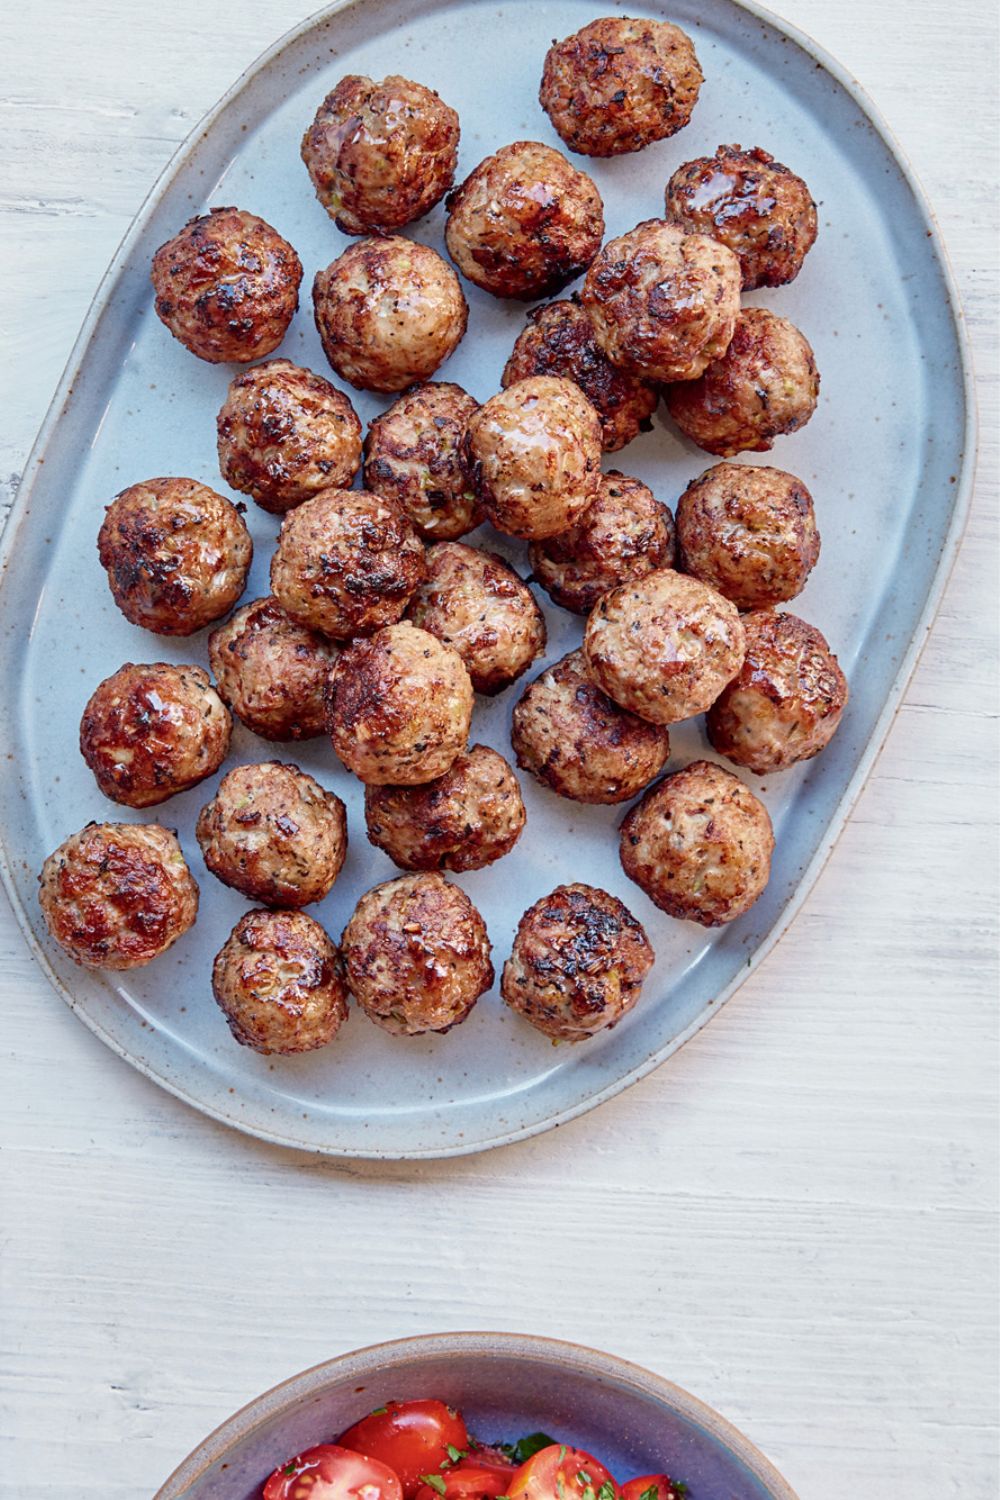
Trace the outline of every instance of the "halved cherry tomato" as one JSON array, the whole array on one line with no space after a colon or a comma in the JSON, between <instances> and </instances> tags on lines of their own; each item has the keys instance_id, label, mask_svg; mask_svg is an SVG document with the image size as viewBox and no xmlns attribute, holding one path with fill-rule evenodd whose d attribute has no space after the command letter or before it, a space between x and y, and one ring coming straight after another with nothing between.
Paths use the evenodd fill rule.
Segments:
<instances>
[{"instance_id":1,"label":"halved cherry tomato","mask_svg":"<svg viewBox=\"0 0 1000 1500\"><path fill-rule=\"evenodd\" d=\"M434 1479L434 1484L426 1483L418 1489L415 1500L493 1500L499 1496L507 1494L507 1486L515 1470L509 1465L504 1469L494 1465L479 1467L464 1460L454 1468L443 1471L429 1477Z\"/></svg>"},{"instance_id":2,"label":"halved cherry tomato","mask_svg":"<svg viewBox=\"0 0 1000 1500\"><path fill-rule=\"evenodd\" d=\"M542 1449L517 1470L507 1492L511 1500L619 1500L620 1493L616 1482L605 1467L583 1450L565 1445L555 1444Z\"/></svg>"},{"instance_id":3,"label":"halved cherry tomato","mask_svg":"<svg viewBox=\"0 0 1000 1500\"><path fill-rule=\"evenodd\" d=\"M653 1474L630 1480L620 1488L622 1500L642 1500L648 1496L648 1500L680 1500L680 1495L673 1481L666 1474Z\"/></svg>"},{"instance_id":4,"label":"halved cherry tomato","mask_svg":"<svg viewBox=\"0 0 1000 1500\"><path fill-rule=\"evenodd\" d=\"M397 1474L402 1485L405 1500L414 1500L426 1474L436 1474L456 1461L456 1456L469 1449L469 1438L462 1416L438 1400L427 1399L401 1402L391 1401L353 1426L337 1440L341 1446L361 1452L385 1464Z\"/></svg>"},{"instance_id":5,"label":"halved cherry tomato","mask_svg":"<svg viewBox=\"0 0 1000 1500\"><path fill-rule=\"evenodd\" d=\"M516 1471L517 1467L499 1448L481 1444L475 1444L468 1456L460 1460L456 1467L460 1469L470 1468L477 1469L490 1469L500 1471L509 1480Z\"/></svg>"},{"instance_id":6,"label":"halved cherry tomato","mask_svg":"<svg viewBox=\"0 0 1000 1500\"><path fill-rule=\"evenodd\" d=\"M383 1463L338 1445L319 1445L302 1453L281 1466L265 1483L262 1500L402 1500L402 1487L396 1474Z\"/></svg>"}]
</instances>

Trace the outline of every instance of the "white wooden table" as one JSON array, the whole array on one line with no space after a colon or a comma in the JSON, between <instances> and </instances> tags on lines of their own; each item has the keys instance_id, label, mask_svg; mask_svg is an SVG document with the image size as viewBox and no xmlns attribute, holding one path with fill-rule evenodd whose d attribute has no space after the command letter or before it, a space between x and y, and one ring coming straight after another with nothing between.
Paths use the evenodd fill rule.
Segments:
<instances>
[{"instance_id":1,"label":"white wooden table","mask_svg":"<svg viewBox=\"0 0 1000 1500\"><path fill-rule=\"evenodd\" d=\"M771 1455L805 1499L994 1500L996 1472L995 621L996 613L995 106L996 38L990 0L780 0L783 11L856 71L907 148L944 225L976 348L984 429L974 516L940 616L879 765L827 869L788 936L722 1015L665 1068L622 1098L555 1134L487 1156L438 1165L345 1167L256 1144L199 1117L114 1058L72 1017L35 971L5 904L0 912L2 1352L0 1356L0 1495L21 1499L146 1496L206 1430L259 1390L319 1359L380 1338L451 1327L529 1329L596 1343L656 1368L719 1407ZM261 49L305 12L302 0L23 1L0 16L0 323L4 341L0 481L9 498L95 285L149 185L190 126Z\"/></svg>"}]
</instances>

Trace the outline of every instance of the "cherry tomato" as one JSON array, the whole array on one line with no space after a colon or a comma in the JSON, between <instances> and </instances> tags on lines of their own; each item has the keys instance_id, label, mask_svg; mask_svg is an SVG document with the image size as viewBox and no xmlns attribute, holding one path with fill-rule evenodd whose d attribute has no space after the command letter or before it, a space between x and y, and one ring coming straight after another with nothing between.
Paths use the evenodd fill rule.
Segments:
<instances>
[{"instance_id":1,"label":"cherry tomato","mask_svg":"<svg viewBox=\"0 0 1000 1500\"><path fill-rule=\"evenodd\" d=\"M620 1492L615 1481L607 1469L585 1451L565 1445L554 1444L541 1450L518 1468L510 1483L508 1494L511 1500L619 1500Z\"/></svg>"},{"instance_id":2,"label":"cherry tomato","mask_svg":"<svg viewBox=\"0 0 1000 1500\"><path fill-rule=\"evenodd\" d=\"M471 1452L456 1465L457 1469L490 1470L501 1473L506 1485L516 1472L517 1465L511 1462L500 1449L479 1444ZM502 1494L508 1494L505 1487Z\"/></svg>"},{"instance_id":3,"label":"cherry tomato","mask_svg":"<svg viewBox=\"0 0 1000 1500\"><path fill-rule=\"evenodd\" d=\"M424 1484L417 1490L415 1500L492 1500L507 1493L507 1485L515 1470L510 1466L503 1470L496 1466L477 1467L463 1460L457 1467L436 1474L434 1485Z\"/></svg>"},{"instance_id":4,"label":"cherry tomato","mask_svg":"<svg viewBox=\"0 0 1000 1500\"><path fill-rule=\"evenodd\" d=\"M469 1438L464 1422L459 1414L438 1400L428 1399L402 1402L391 1401L353 1426L338 1439L340 1445L363 1453L385 1464L397 1474L402 1485L405 1500L414 1500L426 1474L436 1474L456 1461L456 1455L469 1449Z\"/></svg>"},{"instance_id":5,"label":"cherry tomato","mask_svg":"<svg viewBox=\"0 0 1000 1500\"><path fill-rule=\"evenodd\" d=\"M402 1500L402 1487L396 1474L383 1463L337 1445L320 1445L305 1451L280 1467L265 1483L262 1500Z\"/></svg>"},{"instance_id":6,"label":"cherry tomato","mask_svg":"<svg viewBox=\"0 0 1000 1500\"><path fill-rule=\"evenodd\" d=\"M642 1500L650 1490L654 1491L648 1500L680 1500L680 1494L671 1479L666 1474L653 1474L630 1480L620 1488L622 1500Z\"/></svg>"}]
</instances>

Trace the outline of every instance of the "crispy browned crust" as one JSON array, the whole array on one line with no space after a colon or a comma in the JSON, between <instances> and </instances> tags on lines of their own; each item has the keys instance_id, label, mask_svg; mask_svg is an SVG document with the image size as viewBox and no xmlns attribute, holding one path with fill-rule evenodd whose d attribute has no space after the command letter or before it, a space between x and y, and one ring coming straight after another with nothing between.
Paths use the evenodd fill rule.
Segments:
<instances>
[{"instance_id":1,"label":"crispy browned crust","mask_svg":"<svg viewBox=\"0 0 1000 1500\"><path fill-rule=\"evenodd\" d=\"M295 741L315 737L325 732L325 692L328 673L337 653L337 647L315 632L293 620L272 595L244 606L208 637L209 659L220 697L249 729L268 740Z\"/></svg>"},{"instance_id":2,"label":"crispy browned crust","mask_svg":"<svg viewBox=\"0 0 1000 1500\"><path fill-rule=\"evenodd\" d=\"M265 1055L302 1053L329 1044L348 1016L347 996L338 950L320 925L303 912L253 910L242 917L215 958L212 974L212 990L236 1041Z\"/></svg>"},{"instance_id":3,"label":"crispy browned crust","mask_svg":"<svg viewBox=\"0 0 1000 1500\"><path fill-rule=\"evenodd\" d=\"M478 525L482 516L466 465L463 444L468 422L480 404L457 384L442 382L416 385L371 422L365 442L365 482L370 490L396 503L412 521L422 539L429 541L453 541Z\"/></svg>"}]
</instances>

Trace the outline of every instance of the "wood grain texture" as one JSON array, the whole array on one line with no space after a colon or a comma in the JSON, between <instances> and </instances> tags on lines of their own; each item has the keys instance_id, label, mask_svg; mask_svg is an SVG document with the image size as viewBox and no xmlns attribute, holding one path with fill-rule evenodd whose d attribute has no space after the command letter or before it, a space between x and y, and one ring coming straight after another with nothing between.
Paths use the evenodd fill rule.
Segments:
<instances>
[{"instance_id":1,"label":"wood grain texture","mask_svg":"<svg viewBox=\"0 0 1000 1500\"><path fill-rule=\"evenodd\" d=\"M782 10L854 70L894 127L935 205L956 269L977 363L983 429L974 515L938 620L880 762L820 882L787 937L720 1017L659 1073L601 1110L549 1136L486 1156L439 1165L342 1167L256 1144L198 1117L116 1060L72 1017L35 972L8 910L0 910L0 996L3 1002L0 1417L0 1494L24 1500L146 1496L205 1431L257 1391L318 1359L385 1336L465 1326L533 1329L602 1345L657 1369L717 1406L766 1450L806 1500L874 1495L911 1500L992 1500L996 1493L996 477L996 26L988 0L906 6L899 0L783 0ZM303 14L294 0L176 0L165 8L118 0L33 0L0 16L0 319L5 351L0 483L9 497L96 284L154 177L192 124L265 45Z\"/></svg>"}]
</instances>

